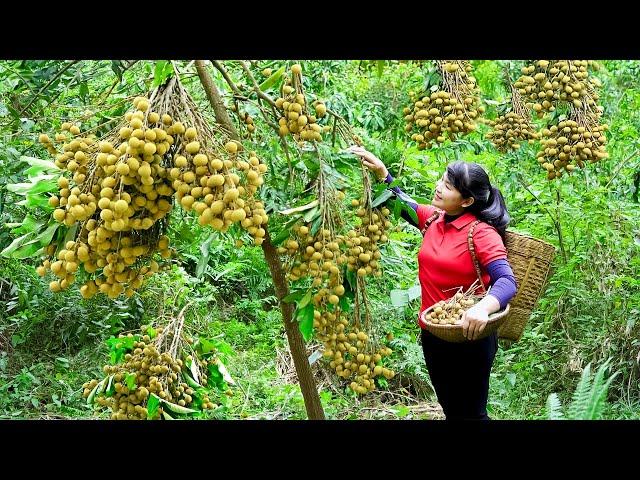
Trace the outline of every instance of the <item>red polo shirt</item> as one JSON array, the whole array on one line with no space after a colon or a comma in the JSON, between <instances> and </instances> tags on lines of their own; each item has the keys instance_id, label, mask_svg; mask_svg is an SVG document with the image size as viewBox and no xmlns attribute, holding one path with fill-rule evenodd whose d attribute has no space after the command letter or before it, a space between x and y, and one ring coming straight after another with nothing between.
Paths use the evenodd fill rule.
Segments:
<instances>
[{"instance_id":1,"label":"red polo shirt","mask_svg":"<svg viewBox=\"0 0 640 480\"><path fill-rule=\"evenodd\" d=\"M445 223L443 213L428 227L418 254L418 271L422 295L422 303L420 312L441 300L448 299L456 293L455 288L462 286L466 290L478 278L468 247L467 237L471 224L477 217L468 211L450 223ZM507 259L507 252L497 229L481 221L474 229L473 239L476 255L481 268L482 278L485 287L489 286L490 279L485 267L494 260ZM418 205L417 212L420 231L424 227L426 220L432 216L437 209L430 205Z\"/></svg>"}]
</instances>

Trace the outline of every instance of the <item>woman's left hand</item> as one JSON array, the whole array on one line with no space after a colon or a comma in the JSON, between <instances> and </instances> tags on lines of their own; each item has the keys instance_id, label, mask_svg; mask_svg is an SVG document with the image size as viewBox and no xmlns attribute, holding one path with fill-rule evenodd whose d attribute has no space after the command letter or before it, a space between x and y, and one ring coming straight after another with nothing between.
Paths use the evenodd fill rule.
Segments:
<instances>
[{"instance_id":1,"label":"woman's left hand","mask_svg":"<svg viewBox=\"0 0 640 480\"><path fill-rule=\"evenodd\" d=\"M482 308L478 308L475 306L466 311L462 320L463 335L469 340L473 340L477 339L484 329L488 321L488 313Z\"/></svg>"}]
</instances>

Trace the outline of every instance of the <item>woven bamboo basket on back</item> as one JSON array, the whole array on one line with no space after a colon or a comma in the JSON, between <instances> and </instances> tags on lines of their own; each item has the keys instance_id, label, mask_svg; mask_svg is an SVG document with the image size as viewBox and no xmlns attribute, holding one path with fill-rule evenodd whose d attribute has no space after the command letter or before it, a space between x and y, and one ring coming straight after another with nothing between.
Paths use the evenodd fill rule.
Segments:
<instances>
[{"instance_id":1,"label":"woven bamboo basket on back","mask_svg":"<svg viewBox=\"0 0 640 480\"><path fill-rule=\"evenodd\" d=\"M513 270L517 285L517 291L510 303L510 310L498 330L498 337L516 341L521 337L527 322L545 286L556 251L554 246L541 240L522 234L507 230L506 239L506 244L508 260Z\"/></svg>"}]
</instances>

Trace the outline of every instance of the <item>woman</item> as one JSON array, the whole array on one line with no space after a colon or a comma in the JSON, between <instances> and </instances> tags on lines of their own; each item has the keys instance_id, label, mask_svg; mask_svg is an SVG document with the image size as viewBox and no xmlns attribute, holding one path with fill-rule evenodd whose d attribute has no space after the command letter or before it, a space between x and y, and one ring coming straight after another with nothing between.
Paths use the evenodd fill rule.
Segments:
<instances>
[{"instance_id":1,"label":"woman","mask_svg":"<svg viewBox=\"0 0 640 480\"><path fill-rule=\"evenodd\" d=\"M462 320L463 332L468 341L460 343L447 342L436 337L423 329L421 333L422 345L427 368L438 398L447 419L476 419L489 420L486 409L491 368L497 349L497 333L481 339L477 339L485 327L489 315L504 308L516 292L516 281L508 261L504 241L506 228L510 219L500 191L491 185L487 173L476 163L454 162L449 164L442 178L438 180L431 205L417 204L396 186L392 189L397 197L415 210L419 220L417 224L407 215L402 216L422 231L427 226L418 256L419 277L422 296L421 312L441 300L447 299L454 295L457 287L469 288L478 278L468 247L467 238L470 227L476 219L480 221L474 229L473 240L485 287L492 286L489 294L466 312ZM352 146L349 151L361 157L362 163L376 174L379 180L391 183L393 179L382 161L362 147Z\"/></svg>"}]
</instances>

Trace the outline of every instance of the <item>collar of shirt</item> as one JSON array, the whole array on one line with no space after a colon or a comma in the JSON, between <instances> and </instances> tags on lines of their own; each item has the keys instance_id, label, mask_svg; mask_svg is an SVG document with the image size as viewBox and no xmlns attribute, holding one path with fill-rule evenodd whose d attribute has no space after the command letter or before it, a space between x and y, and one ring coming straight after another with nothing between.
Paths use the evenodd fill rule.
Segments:
<instances>
[{"instance_id":1,"label":"collar of shirt","mask_svg":"<svg viewBox=\"0 0 640 480\"><path fill-rule=\"evenodd\" d=\"M458 230L460 230L471 223L473 221L477 219L475 215L469 212L466 212L454 220L447 223L447 225L452 225ZM442 224L442 229L446 228L445 227L445 219L443 214L437 221Z\"/></svg>"}]
</instances>

